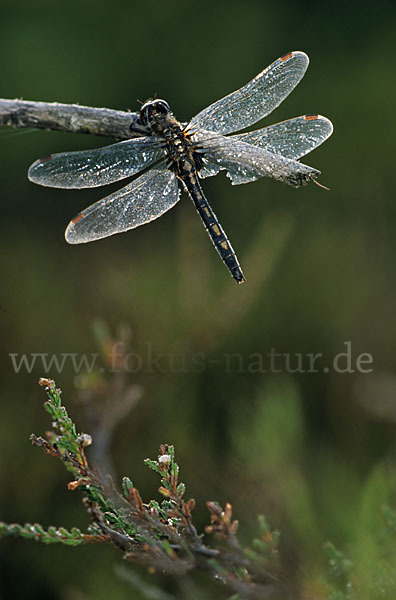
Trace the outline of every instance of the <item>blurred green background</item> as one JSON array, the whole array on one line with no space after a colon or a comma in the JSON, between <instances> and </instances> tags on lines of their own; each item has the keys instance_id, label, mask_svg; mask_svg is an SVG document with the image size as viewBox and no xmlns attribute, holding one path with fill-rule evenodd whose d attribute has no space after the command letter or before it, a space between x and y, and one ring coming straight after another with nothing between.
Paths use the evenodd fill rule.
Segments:
<instances>
[{"instance_id":1,"label":"blurred green background","mask_svg":"<svg viewBox=\"0 0 396 600\"><path fill-rule=\"evenodd\" d=\"M95 434L91 413L102 406L109 375L98 368L90 377L77 376L69 360L62 371L46 372L38 360L30 373L23 368L16 374L9 354L89 354L100 352L94 321L105 321L113 337L122 323L130 326L130 349L143 359L142 369L132 356L128 381L142 398L115 429L110 449L116 476L130 475L146 500L156 495L157 479L141 462L148 456L155 457L160 443L173 443L189 493L197 499L197 524L207 523L205 500L232 501L244 543L255 534L255 515L264 512L271 525L280 529L283 570L296 593L325 598L326 559L322 546L327 539L352 553L367 546L374 555L381 526L381 504L394 505L396 394L395 162L396 100L395 53L396 14L394 2L360 3L269 2L256 0L139 2L1 1L0 29L1 96L137 110L139 101L156 94L168 101L179 119L186 121L204 107L243 84L288 50L305 50L312 62L301 84L266 121L268 125L300 114L319 112L334 121L334 136L303 161L323 171L320 181L332 189L328 193L312 185L298 191L267 179L232 188L224 173L203 182L207 196L236 249L248 282L238 288L219 260L187 195L174 209L147 227L88 245L68 246L62 235L67 224L78 211L108 193L108 189L68 191L37 187L26 179L28 165L48 153L102 146L112 140L63 133L0 131L1 180L0 227L0 347L1 391L0 414L0 520L86 527L87 519L77 494L66 491L67 475L62 466L29 445L30 432L41 434L50 426L42 409L45 393L35 384L41 375L55 378L80 429ZM0 543L0 598L8 598L144 598L115 574L114 565L122 560L112 548L45 548L31 542L7 539ZM283 358L276 363L277 371L258 372L251 364L272 350L290 355L291 367L296 368L297 354L322 353L317 372L290 373ZM330 366L334 356L344 351L349 341L354 365L361 352L373 356L372 373L338 373ZM87 382L94 386L93 401L80 402ZM378 561L372 559L364 576L375 578ZM150 354L162 356L159 367L148 368ZM370 597L369 582L359 597Z\"/></svg>"}]
</instances>

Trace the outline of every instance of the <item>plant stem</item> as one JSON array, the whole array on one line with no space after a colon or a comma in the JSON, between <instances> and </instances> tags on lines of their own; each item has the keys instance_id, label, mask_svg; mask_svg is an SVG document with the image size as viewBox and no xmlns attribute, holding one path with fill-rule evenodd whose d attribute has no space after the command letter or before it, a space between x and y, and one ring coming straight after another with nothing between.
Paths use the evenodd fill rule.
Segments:
<instances>
[{"instance_id":1,"label":"plant stem","mask_svg":"<svg viewBox=\"0 0 396 600\"><path fill-rule=\"evenodd\" d=\"M104 108L87 107L74 104L67 104L18 100L0 99L0 126L8 126L22 128L33 128L62 131L76 133L83 133L111 137L120 140L137 136L130 131L130 125L138 118L138 113L121 111Z\"/></svg>"}]
</instances>

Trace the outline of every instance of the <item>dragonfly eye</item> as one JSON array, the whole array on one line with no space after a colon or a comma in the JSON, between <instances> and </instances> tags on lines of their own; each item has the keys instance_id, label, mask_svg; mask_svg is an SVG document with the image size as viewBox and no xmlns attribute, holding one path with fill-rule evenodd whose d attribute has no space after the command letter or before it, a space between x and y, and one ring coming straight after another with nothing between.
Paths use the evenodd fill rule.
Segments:
<instances>
[{"instance_id":1,"label":"dragonfly eye","mask_svg":"<svg viewBox=\"0 0 396 600\"><path fill-rule=\"evenodd\" d=\"M159 100L156 100L152 103L154 106L156 112L162 114L167 114L170 112L170 108L168 103L166 101L158 99Z\"/></svg>"},{"instance_id":2,"label":"dragonfly eye","mask_svg":"<svg viewBox=\"0 0 396 600\"><path fill-rule=\"evenodd\" d=\"M141 109L140 114L141 121L145 125L149 124L157 115L164 115L170 113L170 108L167 102L163 100L158 99L153 101L146 102Z\"/></svg>"}]
</instances>

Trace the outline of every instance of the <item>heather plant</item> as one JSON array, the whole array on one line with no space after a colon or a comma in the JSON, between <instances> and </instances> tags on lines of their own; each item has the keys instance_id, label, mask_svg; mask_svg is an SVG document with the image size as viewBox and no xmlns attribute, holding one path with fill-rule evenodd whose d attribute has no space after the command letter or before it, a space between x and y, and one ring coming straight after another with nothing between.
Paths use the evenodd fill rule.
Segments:
<instances>
[{"instance_id":1,"label":"heather plant","mask_svg":"<svg viewBox=\"0 0 396 600\"><path fill-rule=\"evenodd\" d=\"M89 464L84 450L94 442L88 433L79 433L62 402L61 393L53 380L42 378L39 383L46 389L47 399L44 406L51 419L51 430L43 437L31 434L32 444L44 450L48 455L60 459L71 476L67 488L80 494L91 521L86 533L77 528L45 527L38 523L21 525L0 523L0 537L14 535L46 544L62 544L70 546L98 543L112 544L121 551L126 560L143 564L152 572L160 571L179 578L200 569L230 590L245 598L261 598L280 585L278 574L278 532L271 530L264 517L258 519L258 535L250 547L243 547L237 537L238 521L233 519L230 502L223 508L215 501L208 501L209 522L205 529L206 542L202 533L198 533L193 520L194 499L185 499L186 485L179 479L179 467L176 461L174 446L167 444L161 444L157 459L146 459L145 464L160 477L159 493L162 500L144 501L138 489L126 475L122 481L122 492L118 491L110 475L103 474L98 467Z\"/></svg>"}]
</instances>

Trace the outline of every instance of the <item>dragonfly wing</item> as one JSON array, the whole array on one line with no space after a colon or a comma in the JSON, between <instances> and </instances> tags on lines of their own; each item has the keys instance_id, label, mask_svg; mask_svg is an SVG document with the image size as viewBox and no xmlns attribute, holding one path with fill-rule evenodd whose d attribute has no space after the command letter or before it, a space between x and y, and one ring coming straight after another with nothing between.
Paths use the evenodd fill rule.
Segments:
<instances>
[{"instance_id":1,"label":"dragonfly wing","mask_svg":"<svg viewBox=\"0 0 396 600\"><path fill-rule=\"evenodd\" d=\"M289 158L274 154L263 148L238 140L233 137L229 138L218 135L212 135L212 137L200 142L207 170L225 169L233 184L240 184L250 182L264 176L270 177L283 182L294 187L298 187L317 177L320 171Z\"/></svg>"},{"instance_id":2,"label":"dragonfly wing","mask_svg":"<svg viewBox=\"0 0 396 600\"><path fill-rule=\"evenodd\" d=\"M231 139L239 140L265 149L274 154L278 154L286 158L298 159L307 154L320 145L333 133L333 126L330 120L320 115L304 115L299 117L284 121L252 132L234 135Z\"/></svg>"},{"instance_id":3,"label":"dragonfly wing","mask_svg":"<svg viewBox=\"0 0 396 600\"><path fill-rule=\"evenodd\" d=\"M65 234L66 242L73 244L84 243L107 237L114 234L123 232L149 222L159 217L176 204L179 198L179 188L177 180L174 174L167 170L153 169L139 177L130 184L90 206L74 218L67 227Z\"/></svg>"},{"instance_id":4,"label":"dragonfly wing","mask_svg":"<svg viewBox=\"0 0 396 600\"><path fill-rule=\"evenodd\" d=\"M165 156L165 151L162 147L159 138L151 137L146 137L122 141L99 149L54 154L36 161L31 165L28 171L28 178L33 182L44 186L60 188L86 188L103 186L133 175Z\"/></svg>"},{"instance_id":5,"label":"dragonfly wing","mask_svg":"<svg viewBox=\"0 0 396 600\"><path fill-rule=\"evenodd\" d=\"M222 167L219 163L217 163L210 161L204 154L204 165L200 171L199 170L198 174L200 178L205 178L217 175L220 171L221 170L225 168L226 167Z\"/></svg>"},{"instance_id":6,"label":"dragonfly wing","mask_svg":"<svg viewBox=\"0 0 396 600\"><path fill-rule=\"evenodd\" d=\"M235 132L250 126L269 114L286 98L302 78L309 64L308 56L304 52L295 51L287 54L278 59L260 73L246 85L214 103L196 115L189 124L189 129L204 129L224 134Z\"/></svg>"}]
</instances>

